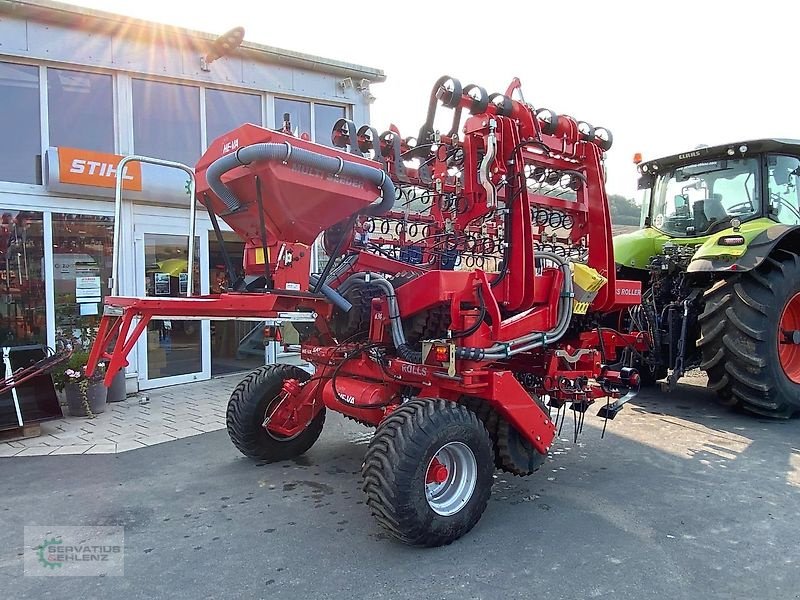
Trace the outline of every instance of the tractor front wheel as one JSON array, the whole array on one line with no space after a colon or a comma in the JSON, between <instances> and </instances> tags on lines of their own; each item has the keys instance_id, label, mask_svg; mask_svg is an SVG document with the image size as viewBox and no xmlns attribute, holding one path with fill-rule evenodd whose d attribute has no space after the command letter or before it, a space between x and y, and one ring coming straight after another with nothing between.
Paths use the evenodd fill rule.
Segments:
<instances>
[{"instance_id":1,"label":"tractor front wheel","mask_svg":"<svg viewBox=\"0 0 800 600\"><path fill-rule=\"evenodd\" d=\"M379 524L398 540L411 545L431 547L449 544L470 531L479 520L487 505L493 481L494 461L492 442L483 424L475 414L462 405L437 399L431 400L416 399L406 403L392 413L378 428L369 446L362 469L368 506Z\"/></svg>"},{"instance_id":2,"label":"tractor front wheel","mask_svg":"<svg viewBox=\"0 0 800 600\"><path fill-rule=\"evenodd\" d=\"M267 418L275 409L282 397L281 393L284 382L288 379L295 379L301 382L308 380L310 375L299 367L279 364L259 367L250 373L236 387L229 401L226 417L227 430L235 447L247 457L272 462L289 459L305 453L316 441L321 433L325 418L325 408L321 409L301 433L286 438L270 431L263 426Z\"/></svg>"},{"instance_id":3,"label":"tractor front wheel","mask_svg":"<svg viewBox=\"0 0 800 600\"><path fill-rule=\"evenodd\" d=\"M721 404L772 417L787 418L800 411L800 255L784 250L778 250L755 269L719 282L705 293L705 311L700 315L701 337L698 341L703 361L700 367L707 372L710 388L716 392Z\"/></svg>"}]
</instances>

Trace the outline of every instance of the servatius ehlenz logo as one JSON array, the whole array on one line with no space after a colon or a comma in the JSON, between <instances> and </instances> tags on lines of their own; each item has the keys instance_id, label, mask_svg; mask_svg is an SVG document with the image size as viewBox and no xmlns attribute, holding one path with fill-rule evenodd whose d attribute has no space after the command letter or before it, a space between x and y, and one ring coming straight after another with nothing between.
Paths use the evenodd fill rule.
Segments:
<instances>
[{"instance_id":1,"label":"servatius ehlenz logo","mask_svg":"<svg viewBox=\"0 0 800 600\"><path fill-rule=\"evenodd\" d=\"M115 526L55 527L24 526L24 533L26 551L24 555L24 575L37 576L93 576L123 575L124 528Z\"/></svg>"}]
</instances>

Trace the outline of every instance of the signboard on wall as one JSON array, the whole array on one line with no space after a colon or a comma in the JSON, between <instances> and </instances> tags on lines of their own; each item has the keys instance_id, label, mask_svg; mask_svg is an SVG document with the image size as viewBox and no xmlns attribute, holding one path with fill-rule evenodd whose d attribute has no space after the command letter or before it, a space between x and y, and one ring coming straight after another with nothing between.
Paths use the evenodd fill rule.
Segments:
<instances>
[{"instance_id":1,"label":"signboard on wall","mask_svg":"<svg viewBox=\"0 0 800 600\"><path fill-rule=\"evenodd\" d=\"M65 147L49 147L45 154L45 185L48 191L89 197L114 198L118 163L123 157L118 155ZM178 169L137 162L130 162L124 167L123 182L123 198L141 203L153 203L163 206L172 206L184 208L189 207L188 186L188 177L186 173Z\"/></svg>"},{"instance_id":2,"label":"signboard on wall","mask_svg":"<svg viewBox=\"0 0 800 600\"><path fill-rule=\"evenodd\" d=\"M117 166L123 157L116 155L80 149L61 147L58 150L58 175L61 183L114 189L116 184ZM123 189L128 190L142 191L142 182L141 163L131 162L124 167L123 182Z\"/></svg>"}]
</instances>

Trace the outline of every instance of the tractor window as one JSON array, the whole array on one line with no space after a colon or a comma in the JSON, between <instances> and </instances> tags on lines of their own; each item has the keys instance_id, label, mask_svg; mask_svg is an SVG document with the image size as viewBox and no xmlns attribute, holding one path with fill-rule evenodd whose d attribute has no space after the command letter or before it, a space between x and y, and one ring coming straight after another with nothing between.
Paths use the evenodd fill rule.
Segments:
<instances>
[{"instance_id":1,"label":"tractor window","mask_svg":"<svg viewBox=\"0 0 800 600\"><path fill-rule=\"evenodd\" d=\"M715 160L681 166L657 175L654 188L653 225L658 229L673 236L688 237L704 235L715 225L736 217L743 221L756 215L759 209L758 162L756 158Z\"/></svg>"},{"instance_id":2,"label":"tractor window","mask_svg":"<svg viewBox=\"0 0 800 600\"><path fill-rule=\"evenodd\" d=\"M800 173L800 159L792 156L770 155L767 159L769 202L769 216L780 223L792 225L800 224L800 204L798 196L798 188Z\"/></svg>"}]
</instances>

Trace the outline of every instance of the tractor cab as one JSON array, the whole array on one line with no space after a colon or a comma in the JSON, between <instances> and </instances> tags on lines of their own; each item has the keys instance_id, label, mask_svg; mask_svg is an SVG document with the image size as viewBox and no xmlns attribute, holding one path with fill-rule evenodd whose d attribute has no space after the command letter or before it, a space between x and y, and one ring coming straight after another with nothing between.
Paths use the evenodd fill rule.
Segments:
<instances>
[{"instance_id":1,"label":"tractor cab","mask_svg":"<svg viewBox=\"0 0 800 600\"><path fill-rule=\"evenodd\" d=\"M782 225L781 231L800 224L800 140L763 139L704 148L640 163L638 187L642 195L642 230L617 236L614 240L615 258L618 265L647 271L651 268L651 257L662 254L665 248L676 248L689 271L739 270L748 267L741 262L751 242L775 226Z\"/></svg>"},{"instance_id":2,"label":"tractor cab","mask_svg":"<svg viewBox=\"0 0 800 600\"><path fill-rule=\"evenodd\" d=\"M748 142L705 148L643 163L639 167L639 188L643 193L643 226L653 228L669 237L682 238L704 237L758 218L767 218L774 222L792 225L800 223L800 205L798 201L798 177L800 173L800 141L780 140L759 140Z\"/></svg>"}]
</instances>

